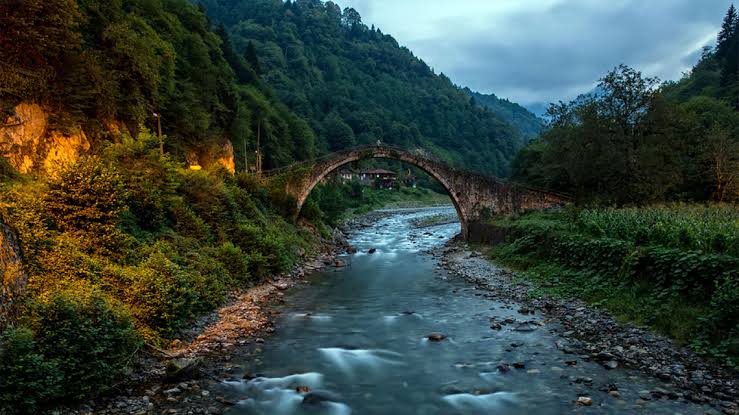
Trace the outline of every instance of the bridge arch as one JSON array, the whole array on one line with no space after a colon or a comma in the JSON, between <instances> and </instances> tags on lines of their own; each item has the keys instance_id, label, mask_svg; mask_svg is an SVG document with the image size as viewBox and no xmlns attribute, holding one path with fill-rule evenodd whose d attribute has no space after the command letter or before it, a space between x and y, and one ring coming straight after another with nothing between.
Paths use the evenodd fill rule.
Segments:
<instances>
[{"instance_id":1,"label":"bridge arch","mask_svg":"<svg viewBox=\"0 0 739 415\"><path fill-rule=\"evenodd\" d=\"M444 187L451 199L460 219L463 239L475 240L475 234L484 231L486 219L492 216L561 206L568 200L568 196L509 182L490 176L485 176L455 168L419 153L386 146L371 146L353 149L329 155L317 160L295 164L281 169L265 172L265 178L284 191L295 203L293 213L297 217L310 193L319 182L329 174L342 166L355 161L372 158L380 158L398 160L416 166L432 176Z\"/></svg>"},{"instance_id":2,"label":"bridge arch","mask_svg":"<svg viewBox=\"0 0 739 415\"><path fill-rule=\"evenodd\" d=\"M334 158L315 164L308 180L296 194L297 204L296 216L300 214L301 209L315 186L328 175L340 168L350 163L371 158L396 160L416 166L431 176L440 183L450 197L461 223L462 235L466 234L467 223L468 219L459 195L445 173L441 164L404 150L382 146L378 146L337 154Z\"/></svg>"}]
</instances>

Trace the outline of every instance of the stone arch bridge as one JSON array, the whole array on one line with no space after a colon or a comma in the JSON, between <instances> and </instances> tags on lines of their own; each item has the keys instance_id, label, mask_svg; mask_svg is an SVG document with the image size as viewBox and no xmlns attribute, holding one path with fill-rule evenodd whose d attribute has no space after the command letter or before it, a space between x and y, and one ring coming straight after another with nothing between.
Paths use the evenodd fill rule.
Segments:
<instances>
[{"instance_id":1,"label":"stone arch bridge","mask_svg":"<svg viewBox=\"0 0 739 415\"><path fill-rule=\"evenodd\" d=\"M424 155L421 151L413 151L382 145L357 148L327 155L316 160L299 163L279 169L264 172L263 176L271 185L283 187L287 195L293 199L296 204L294 213L296 218L311 191L321 180L332 172L349 163L370 158L378 158L398 160L416 166L432 176L445 188L451 199L458 214L461 224L462 235L466 240L469 236L470 228L491 216L508 214L532 210L537 210L564 205L568 196L505 181L499 178L474 173L454 168L443 162Z\"/></svg>"}]
</instances>

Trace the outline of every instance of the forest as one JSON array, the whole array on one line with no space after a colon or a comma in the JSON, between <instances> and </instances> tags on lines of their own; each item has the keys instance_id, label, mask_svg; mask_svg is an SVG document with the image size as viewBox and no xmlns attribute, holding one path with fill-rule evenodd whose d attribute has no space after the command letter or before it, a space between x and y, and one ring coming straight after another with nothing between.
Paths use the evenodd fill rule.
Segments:
<instances>
[{"instance_id":1,"label":"forest","mask_svg":"<svg viewBox=\"0 0 739 415\"><path fill-rule=\"evenodd\" d=\"M142 125L156 131L155 113L161 117L167 150L182 157L187 150L207 151L207 146L227 138L233 142L237 167L243 170L260 149L266 170L350 146L380 142L410 148L421 148L456 165L491 174L507 175L512 157L530 131L521 132L494 111L475 103L466 93L378 29L365 26L354 9L341 10L334 2L270 0L190 3L185 0L148 1L40 0L10 0L0 5L0 19L9 36L0 37L3 87L0 91L4 113L9 114L19 101L41 102L54 109L55 125L61 129L81 126L87 134L109 140L110 124L122 123L134 134Z\"/></svg>"},{"instance_id":2,"label":"forest","mask_svg":"<svg viewBox=\"0 0 739 415\"><path fill-rule=\"evenodd\" d=\"M706 48L696 66L679 81L663 83L626 66L619 66L602 78L595 93L584 95L571 102L554 104L548 110L549 123L544 133L521 151L513 162L512 179L572 194L578 200L585 203L625 205L667 201L733 201L739 198L739 81L739 21L733 5L726 14L715 48Z\"/></svg>"},{"instance_id":3,"label":"forest","mask_svg":"<svg viewBox=\"0 0 739 415\"><path fill-rule=\"evenodd\" d=\"M439 74L378 28L365 26L355 9L348 8L342 11L336 3L313 0L286 2L278 0L238 1L206 1L202 3L215 23L224 25L237 51L255 50L259 58L259 70L262 77L294 112L307 120L321 141L324 150L331 151L360 144L373 144L378 141L407 148L419 148L456 165L491 174L507 175L509 162L522 142L522 135L494 112L476 104L446 76Z\"/></svg>"}]
</instances>

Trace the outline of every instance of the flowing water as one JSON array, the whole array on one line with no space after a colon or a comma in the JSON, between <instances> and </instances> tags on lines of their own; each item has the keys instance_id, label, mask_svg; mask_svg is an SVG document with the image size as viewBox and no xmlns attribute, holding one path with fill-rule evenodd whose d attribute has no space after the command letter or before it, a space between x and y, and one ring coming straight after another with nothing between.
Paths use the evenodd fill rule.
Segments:
<instances>
[{"instance_id":1,"label":"flowing water","mask_svg":"<svg viewBox=\"0 0 739 415\"><path fill-rule=\"evenodd\" d=\"M558 337L536 323L544 321L541 316L521 316L514 305L499 303L482 297L480 291L448 276L427 251L441 245L460 231L458 223L414 230L409 220L454 210L435 208L395 214L355 233L350 242L361 252L346 258L350 265L346 268L321 272L310 278L310 283L288 291L277 329L257 353L240 363L241 371L218 391L237 403L228 414L286 415L291 414L410 414L429 415L478 414L552 414L576 412L590 413L703 414L707 409L682 401L658 400L638 402L640 392L662 386L659 382L622 369L610 370L559 351L554 344ZM498 331L490 330L490 317L532 321L530 330L511 324ZM582 395L593 399L591 407L578 407L574 402ZM524 362L525 368L505 370L500 363ZM449 337L437 343L427 339L430 333L442 333ZM622 398L609 397L610 385L617 385ZM366 253L371 247L377 250L374 254Z\"/></svg>"}]
</instances>

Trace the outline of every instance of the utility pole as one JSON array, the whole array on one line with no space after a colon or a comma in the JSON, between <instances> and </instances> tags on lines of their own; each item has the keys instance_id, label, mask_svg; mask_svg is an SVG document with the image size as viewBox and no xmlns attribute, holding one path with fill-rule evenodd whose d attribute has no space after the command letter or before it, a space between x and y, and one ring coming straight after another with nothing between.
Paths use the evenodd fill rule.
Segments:
<instances>
[{"instance_id":1,"label":"utility pole","mask_svg":"<svg viewBox=\"0 0 739 415\"><path fill-rule=\"evenodd\" d=\"M247 140L248 139L244 138L244 154L245 168L245 172L248 173L248 155L247 144Z\"/></svg>"},{"instance_id":2,"label":"utility pole","mask_svg":"<svg viewBox=\"0 0 739 415\"><path fill-rule=\"evenodd\" d=\"M158 113L153 113L154 117L156 117L157 121L158 139L159 139L160 149L160 155L164 157L164 142L162 136L161 119L161 115Z\"/></svg>"},{"instance_id":3,"label":"utility pole","mask_svg":"<svg viewBox=\"0 0 739 415\"><path fill-rule=\"evenodd\" d=\"M261 137L261 121L259 121L258 124L257 144L256 151L256 164L257 176L260 177L261 175L262 166L261 159L260 145Z\"/></svg>"}]
</instances>

